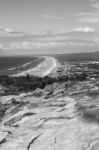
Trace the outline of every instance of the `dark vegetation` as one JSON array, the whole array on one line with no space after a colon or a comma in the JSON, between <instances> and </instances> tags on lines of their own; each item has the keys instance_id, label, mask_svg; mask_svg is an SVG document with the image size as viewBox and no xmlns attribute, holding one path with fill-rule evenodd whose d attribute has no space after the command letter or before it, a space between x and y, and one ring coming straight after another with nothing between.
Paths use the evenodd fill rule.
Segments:
<instances>
[{"instance_id":1,"label":"dark vegetation","mask_svg":"<svg viewBox=\"0 0 99 150\"><path fill-rule=\"evenodd\" d=\"M4 76L0 76L0 86L1 84L4 88L5 86L4 94L18 94L20 92L24 92L33 91L38 88L44 89L46 85L50 85L56 82L65 82L70 80L71 81L81 81L86 80L87 75L84 71L83 73L79 74L74 73L74 75L67 76L67 75L60 76L56 78L48 77L49 76L41 77L37 77L28 75L26 76L18 77Z\"/></svg>"}]
</instances>

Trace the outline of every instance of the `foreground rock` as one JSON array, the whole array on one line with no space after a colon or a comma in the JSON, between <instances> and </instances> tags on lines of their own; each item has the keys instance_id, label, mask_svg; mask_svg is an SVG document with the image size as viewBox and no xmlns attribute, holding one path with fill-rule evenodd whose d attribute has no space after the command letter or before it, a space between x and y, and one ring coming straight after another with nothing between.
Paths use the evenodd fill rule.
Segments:
<instances>
[{"instance_id":1,"label":"foreground rock","mask_svg":"<svg viewBox=\"0 0 99 150\"><path fill-rule=\"evenodd\" d=\"M44 91L39 89L32 93L24 94L17 96L4 96L0 97L0 150L61 150L98 150L99 144L99 130L98 119L99 101L98 103L99 93L94 97L91 92L98 92L99 88L96 84L90 81L88 83L87 81L82 83L78 82L77 84L71 83L65 83L59 84L57 83L53 85L46 87ZM95 111L94 118L92 111ZM91 96L88 92L88 89L91 93ZM94 103L93 101L94 98ZM90 106L89 104L90 101Z\"/></svg>"}]
</instances>

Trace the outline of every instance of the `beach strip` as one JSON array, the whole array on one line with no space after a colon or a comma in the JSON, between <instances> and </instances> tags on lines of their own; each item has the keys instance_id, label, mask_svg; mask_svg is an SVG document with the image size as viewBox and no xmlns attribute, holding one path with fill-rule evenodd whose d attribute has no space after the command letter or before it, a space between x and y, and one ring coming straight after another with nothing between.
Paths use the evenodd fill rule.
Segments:
<instances>
[{"instance_id":1,"label":"beach strip","mask_svg":"<svg viewBox=\"0 0 99 150\"><path fill-rule=\"evenodd\" d=\"M57 60L55 58L47 56L42 56L40 57L44 57L44 61L42 62L37 66L36 67L25 71L20 72L16 73L18 74L12 75L17 77L22 76L26 76L27 74L35 76L43 77L49 75L56 67L57 69Z\"/></svg>"}]
</instances>

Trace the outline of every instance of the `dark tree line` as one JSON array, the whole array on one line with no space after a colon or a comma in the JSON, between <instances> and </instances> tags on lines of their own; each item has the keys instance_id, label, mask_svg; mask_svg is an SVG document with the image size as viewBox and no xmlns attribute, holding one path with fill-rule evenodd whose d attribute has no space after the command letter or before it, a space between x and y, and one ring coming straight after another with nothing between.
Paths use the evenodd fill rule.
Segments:
<instances>
[{"instance_id":1,"label":"dark tree line","mask_svg":"<svg viewBox=\"0 0 99 150\"><path fill-rule=\"evenodd\" d=\"M10 91L13 93L14 91L15 93L18 92L29 91L33 91L37 88L39 88L44 89L46 85L51 84L52 84L57 81L56 80L55 78L51 78L46 76L47 77L37 77L28 75L26 76L18 77L4 76L0 76L0 83L2 86L7 88L8 89L7 92Z\"/></svg>"},{"instance_id":2,"label":"dark tree line","mask_svg":"<svg viewBox=\"0 0 99 150\"><path fill-rule=\"evenodd\" d=\"M49 76L41 77L37 77L28 75L26 76L18 77L4 76L0 76L0 85L3 85L1 86L6 87L5 93L12 93L16 94L14 93L33 91L37 88L39 88L44 89L46 85L48 85L52 84L56 82L65 82L70 80L71 81L81 81L86 79L87 75L86 73L83 73L79 75L75 74L70 76L64 75L56 78L48 77Z\"/></svg>"}]
</instances>

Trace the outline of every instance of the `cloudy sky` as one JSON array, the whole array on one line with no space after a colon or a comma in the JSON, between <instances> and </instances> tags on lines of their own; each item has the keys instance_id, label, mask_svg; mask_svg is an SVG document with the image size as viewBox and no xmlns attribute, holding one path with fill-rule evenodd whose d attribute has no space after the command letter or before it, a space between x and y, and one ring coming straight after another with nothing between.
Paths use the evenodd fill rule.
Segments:
<instances>
[{"instance_id":1,"label":"cloudy sky","mask_svg":"<svg viewBox=\"0 0 99 150\"><path fill-rule=\"evenodd\" d=\"M74 29L75 28L82 27L86 27L86 26L96 29L94 30L99 30L99 0L0 0L0 27L2 28L7 27L12 28L16 30L31 32L42 32L49 31L47 32L54 31L54 32L61 31L70 31Z\"/></svg>"},{"instance_id":2,"label":"cloudy sky","mask_svg":"<svg viewBox=\"0 0 99 150\"><path fill-rule=\"evenodd\" d=\"M99 51L99 0L0 0L0 53L12 54L22 53L20 54L42 53L69 53L93 51ZM24 51L20 50L24 48Z\"/></svg>"}]
</instances>

